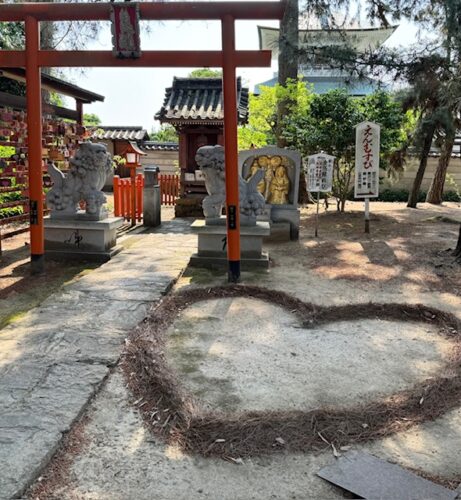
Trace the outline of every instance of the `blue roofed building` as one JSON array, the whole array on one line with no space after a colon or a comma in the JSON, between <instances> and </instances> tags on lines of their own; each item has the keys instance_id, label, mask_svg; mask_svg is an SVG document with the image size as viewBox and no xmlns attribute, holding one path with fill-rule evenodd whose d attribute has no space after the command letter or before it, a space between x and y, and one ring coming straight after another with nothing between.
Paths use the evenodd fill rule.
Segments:
<instances>
[{"instance_id":1,"label":"blue roofed building","mask_svg":"<svg viewBox=\"0 0 461 500\"><path fill-rule=\"evenodd\" d=\"M380 47L396 30L398 26L391 26L387 28L359 28L351 25L346 28L343 22L341 28L330 28L327 23L320 21L316 21L305 29L299 29L299 42L300 46L318 47L346 45L354 48L359 52L363 52ZM368 95L380 88L387 88L383 82L367 77L360 78L351 76L348 72L333 68L314 60L307 64L300 65L299 72L303 79L312 89L314 93L322 94L335 89L345 89L350 95L361 97ZM258 26L259 44L261 50L272 50L272 60L277 60L278 54L279 28ZM278 75L276 72L272 79L256 84L254 91L256 95L261 93L261 87L266 86L273 87L278 81Z\"/></svg>"}]
</instances>

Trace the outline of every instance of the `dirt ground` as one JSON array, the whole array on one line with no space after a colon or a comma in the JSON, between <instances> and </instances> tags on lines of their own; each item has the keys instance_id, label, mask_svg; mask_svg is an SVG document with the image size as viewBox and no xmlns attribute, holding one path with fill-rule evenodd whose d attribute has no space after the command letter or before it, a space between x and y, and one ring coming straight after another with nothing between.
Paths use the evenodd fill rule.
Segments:
<instances>
[{"instance_id":1,"label":"dirt ground","mask_svg":"<svg viewBox=\"0 0 461 500\"><path fill-rule=\"evenodd\" d=\"M439 207L423 204L416 210L407 209L403 203L371 203L371 234L364 234L363 203L349 203L344 214L321 207L318 238L314 237L315 210L313 206L302 210L299 242L270 243L263 246L270 252L271 266L270 271L242 272L242 283L282 292L305 302L330 306L375 302L405 304L421 303L461 316L461 266L454 261L450 251L456 243L461 217L460 205L452 203ZM116 368L87 410L83 428L76 427L78 447L65 449L44 473L43 491L29 498L136 499L160 498L234 499L343 498L343 492L333 488L316 477L316 471L334 459L329 443L318 453L282 453L273 456L231 457L228 461L186 454L151 434L143 424L140 414L144 401L135 404L120 370ZM317 346L311 335L306 347L288 345L283 347L287 360L280 357L281 348L275 351L282 368L277 371L274 359L266 355L257 367L258 377L251 378L256 358L243 360L244 367L227 366L229 377L241 378L243 388L253 379L253 389L261 387L262 374L266 368L271 385L266 393L288 398L290 391L271 387L287 374L284 365L290 361L295 372L307 376L301 387L286 379L285 386L292 384L295 394L305 390L314 398L307 406L317 408L327 394L334 408L352 388L357 391L354 401L361 400L374 382L377 392L387 395L401 387L404 376L399 369L412 370L407 379L407 387L417 383L419 374L423 379L439 374L445 348L424 327L419 333L408 323L395 324L390 332L373 320L362 334L368 336L368 351L357 352L354 335L358 325L345 325L341 331L319 331ZM461 410L456 408L434 420L356 447L427 475L455 488L459 482L459 446ZM264 342L274 344L273 338L283 331L283 343L303 332L292 318L260 303L260 329L248 323L247 330L235 326L250 319L256 309L247 310L241 307L237 316L224 300L212 305L229 312L229 330L218 339L220 352L227 348L227 361L241 360L242 337L231 339L230 331L244 332L243 337L264 335ZM187 268L172 292L223 285L226 279L223 272ZM191 325L192 307L179 318L172 328L194 331L216 335L216 317L225 326L220 315L203 312L203 302L201 312ZM273 400L262 400L253 391L248 400L253 411L256 403L266 408ZM200 371L215 368L198 357L197 346L186 344L196 356ZM423 355L416 347L422 334L427 342L427 355ZM180 380L190 377L192 368L188 359ZM347 345L329 344L337 333L341 341L351 342L347 351ZM213 380L226 375L220 365L212 375ZM317 378L309 379L309 370L317 362ZM418 396L418 405L427 404L427 399ZM407 356L401 345L407 338ZM386 388L383 381L395 384ZM54 496L46 492L49 486ZM64 465L63 471L53 476Z\"/></svg>"},{"instance_id":2,"label":"dirt ground","mask_svg":"<svg viewBox=\"0 0 461 500\"><path fill-rule=\"evenodd\" d=\"M376 202L371 204L370 234L364 234L363 202L348 202L343 215L330 208L319 216L319 238L313 238L314 226L313 207L301 213L301 245L290 248L291 257L299 260L321 277L332 280L341 279L356 281L369 281L392 287L406 283L418 286L419 291L444 291L457 295L461 294L461 276L459 265L455 263L451 253L456 243L461 217L460 203L448 203L438 207L427 204L420 204L418 209L408 209L404 203L390 203ZM278 250L272 252L274 265L277 265Z\"/></svg>"},{"instance_id":3,"label":"dirt ground","mask_svg":"<svg viewBox=\"0 0 461 500\"><path fill-rule=\"evenodd\" d=\"M320 277L332 280L342 279L373 283L377 286L397 287L405 283L415 287L420 291L439 291L461 296L461 278L460 265L455 262L449 251L455 246L461 217L460 203L447 203L439 207L427 204L420 204L418 209L407 209L404 203L371 202L371 231L369 235L364 234L363 203L348 201L345 214L339 214L331 204L328 211L322 205L319 220L319 238L314 238L315 208L311 206L302 209L299 244L294 242L283 245L269 245L273 268L281 265L287 252L290 259L315 272ZM29 265L29 233L23 233L2 241L2 254L0 258L0 328L41 302L66 282L93 269L96 264L88 263L73 264L47 261L46 274L41 276L31 276ZM173 210L169 207L162 209L162 216L164 220L173 218Z\"/></svg>"},{"instance_id":4,"label":"dirt ground","mask_svg":"<svg viewBox=\"0 0 461 500\"><path fill-rule=\"evenodd\" d=\"M76 277L90 271L96 267L94 263L89 263L47 262L46 267L46 274L31 276L29 263L30 259L29 233L27 232L2 240L2 254L0 258L0 329L32 308L38 305L61 286Z\"/></svg>"},{"instance_id":5,"label":"dirt ground","mask_svg":"<svg viewBox=\"0 0 461 500\"><path fill-rule=\"evenodd\" d=\"M450 251L456 244L461 216L460 204L450 203L437 207L421 203L417 210L407 209L403 203L371 203L371 233L364 234L363 203L347 203L346 213L338 214L332 204L329 210L320 209L318 238L314 238L315 206L301 209L300 241L264 244L272 259L269 272L242 273L243 282L285 292L298 299L317 304L338 305L372 302L424 303L459 315L461 291L461 265L454 261ZM105 386L88 408L83 421L78 424L75 449L72 445L58 460L62 472L50 486L58 495L32 495L31 498L161 498L232 498L247 499L250 489L254 498L342 498L343 494L324 485L315 475L320 467L331 461L329 445L322 454L284 454L270 459L256 457L239 466L216 459L212 461L192 456L184 456L181 451L169 449L144 429L138 412L132 405L120 370L116 369ZM31 278L28 265L28 238L26 234L3 241L4 252L0 264L0 327L36 305L66 282L83 273L91 272L91 265L47 264L47 275ZM430 474L457 477L460 465L454 458L452 446L459 442L459 422L461 411L457 409L438 420L366 446L369 451L412 468L423 470ZM225 273L187 268L175 289L221 285L226 281ZM387 369L377 361L372 369L392 374L400 360L391 359L397 365ZM290 349L290 359L300 363L300 372L309 354L293 356ZM398 328L388 344L389 352L394 351L399 333ZM409 328L406 336L415 344L415 332ZM162 216L164 220L172 217L172 210L168 208ZM269 325L271 311L264 315ZM357 370L365 374L365 368L357 365ZM411 351L407 358L419 357ZM408 384L418 381L409 377ZM368 387L366 374L363 387ZM325 360L332 359L325 351ZM424 361L439 363L431 358Z\"/></svg>"}]
</instances>

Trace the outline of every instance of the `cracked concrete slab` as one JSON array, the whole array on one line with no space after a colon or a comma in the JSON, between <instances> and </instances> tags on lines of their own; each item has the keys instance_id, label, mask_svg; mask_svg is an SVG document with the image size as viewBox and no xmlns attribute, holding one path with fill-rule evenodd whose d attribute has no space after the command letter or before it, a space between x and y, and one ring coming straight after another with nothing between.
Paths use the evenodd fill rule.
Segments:
<instances>
[{"instance_id":1,"label":"cracked concrete slab","mask_svg":"<svg viewBox=\"0 0 461 500\"><path fill-rule=\"evenodd\" d=\"M63 436L71 427L118 360L125 336L146 316L152 304L166 293L185 267L196 246L194 236L187 233L185 221L172 221L163 225L161 233L152 232L136 236L136 242L126 251L119 254L110 261L49 297L43 303L0 331L0 499L18 498L41 471L55 451Z\"/></svg>"}]
</instances>

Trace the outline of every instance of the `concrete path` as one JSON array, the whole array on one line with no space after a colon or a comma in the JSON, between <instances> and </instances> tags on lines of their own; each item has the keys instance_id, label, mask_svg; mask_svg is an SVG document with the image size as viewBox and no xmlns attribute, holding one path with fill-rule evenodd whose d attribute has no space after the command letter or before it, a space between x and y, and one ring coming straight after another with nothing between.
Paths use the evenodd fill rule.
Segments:
<instances>
[{"instance_id":1,"label":"concrete path","mask_svg":"<svg viewBox=\"0 0 461 500\"><path fill-rule=\"evenodd\" d=\"M37 476L55 451L64 433L68 431L118 360L123 342L129 331L146 316L149 308L167 292L186 266L190 256L196 249L196 236L187 234L190 222L175 220L148 234L139 234L126 240L126 249L109 262L54 294L20 320L0 330L0 499L18 498Z\"/></svg>"}]
</instances>

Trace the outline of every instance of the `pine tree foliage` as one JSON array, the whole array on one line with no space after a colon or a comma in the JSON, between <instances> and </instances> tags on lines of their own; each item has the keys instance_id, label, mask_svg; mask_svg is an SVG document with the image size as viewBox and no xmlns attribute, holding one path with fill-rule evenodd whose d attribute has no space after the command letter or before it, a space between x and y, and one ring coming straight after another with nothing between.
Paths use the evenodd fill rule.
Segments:
<instances>
[{"instance_id":1,"label":"pine tree foliage","mask_svg":"<svg viewBox=\"0 0 461 500\"><path fill-rule=\"evenodd\" d=\"M461 0L367 0L365 4L365 13L368 21L386 27L403 19L416 23L419 28L419 40L417 44L406 48L390 49L383 47L359 53L348 45L346 35L342 46L303 46L298 49L299 61L305 64L314 62L348 72L351 77L362 78L373 76L379 79L392 79L407 86L406 94L403 98L403 105L414 110L419 118L414 136L414 145L420 157L420 164L410 197L408 206L415 207L433 139L439 139L443 148L447 149L458 126L461 104ZM341 30L343 26L338 26L335 21L334 10L340 8L349 13L349 18L361 15L359 11L352 13L348 12L356 3L348 0L328 2L316 0L310 2L306 11L308 15L313 14L323 20L322 24L327 29ZM446 162L450 160L450 155L446 155ZM444 188L438 184L438 191Z\"/></svg>"}]
</instances>

